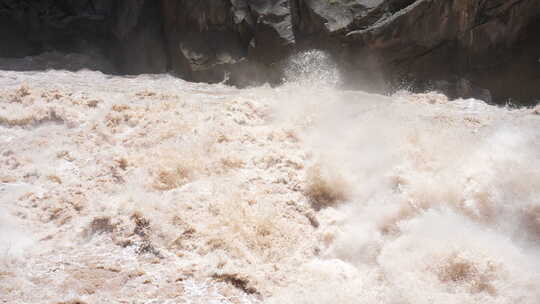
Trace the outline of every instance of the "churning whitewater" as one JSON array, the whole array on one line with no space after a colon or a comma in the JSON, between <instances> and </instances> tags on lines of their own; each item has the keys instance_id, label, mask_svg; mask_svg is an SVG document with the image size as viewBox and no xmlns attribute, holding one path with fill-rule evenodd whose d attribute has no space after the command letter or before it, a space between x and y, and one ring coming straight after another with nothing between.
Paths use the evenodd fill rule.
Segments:
<instances>
[{"instance_id":1,"label":"churning whitewater","mask_svg":"<svg viewBox=\"0 0 540 304\"><path fill-rule=\"evenodd\" d=\"M221 84L194 84L166 75L128 77L112 76L90 71L0 72L0 303L245 303L386 304L461 303L540 304L540 109L515 109L491 106L479 100L450 100L438 93L414 94L402 92L386 96L337 89L338 78L333 69L313 67L313 54L294 59L286 84L276 88L267 86L239 89Z\"/></svg>"}]
</instances>

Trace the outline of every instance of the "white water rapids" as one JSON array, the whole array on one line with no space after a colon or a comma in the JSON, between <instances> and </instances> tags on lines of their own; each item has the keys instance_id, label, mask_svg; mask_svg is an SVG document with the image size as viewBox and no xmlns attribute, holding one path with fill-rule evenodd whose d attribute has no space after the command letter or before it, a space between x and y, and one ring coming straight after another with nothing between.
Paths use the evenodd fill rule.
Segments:
<instances>
[{"instance_id":1,"label":"white water rapids","mask_svg":"<svg viewBox=\"0 0 540 304\"><path fill-rule=\"evenodd\" d=\"M289 82L279 87L234 88L224 85L194 84L167 75L120 77L89 71L0 72L0 303L333 303L428 304L467 303L540 304L540 109L513 109L491 106L479 100L450 100L438 93L412 94L403 91L390 97L337 89L333 70L315 68L303 57L294 62Z\"/></svg>"}]
</instances>

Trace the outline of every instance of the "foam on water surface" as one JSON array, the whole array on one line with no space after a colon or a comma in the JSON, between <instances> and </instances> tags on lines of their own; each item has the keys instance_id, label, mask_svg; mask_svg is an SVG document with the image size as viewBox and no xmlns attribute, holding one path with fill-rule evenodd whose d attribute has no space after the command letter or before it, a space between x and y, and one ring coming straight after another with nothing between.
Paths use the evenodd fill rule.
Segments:
<instances>
[{"instance_id":1,"label":"foam on water surface","mask_svg":"<svg viewBox=\"0 0 540 304\"><path fill-rule=\"evenodd\" d=\"M6 303L63 303L76 300L89 303L539 303L540 268L540 117L532 109L509 109L491 106L477 100L450 100L438 93L412 94L405 92L384 96L336 89L336 74L302 68L305 58L298 58L301 74L316 75L306 81L292 77L284 86L237 89L229 86L190 83L165 75L118 77L90 71L0 72L0 247L5 253L0 258L0 300Z\"/></svg>"}]
</instances>

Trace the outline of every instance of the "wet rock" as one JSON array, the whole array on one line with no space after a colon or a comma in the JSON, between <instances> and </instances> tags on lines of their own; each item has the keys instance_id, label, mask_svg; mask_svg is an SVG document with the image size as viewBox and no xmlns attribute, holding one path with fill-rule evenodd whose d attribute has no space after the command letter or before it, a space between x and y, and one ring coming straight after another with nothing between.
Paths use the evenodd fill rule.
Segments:
<instances>
[{"instance_id":1,"label":"wet rock","mask_svg":"<svg viewBox=\"0 0 540 304\"><path fill-rule=\"evenodd\" d=\"M390 1L378 0L334 0L330 1L326 0L304 0L299 2L300 15L302 16L299 20L299 31L306 35L322 32L334 34L339 33L345 34L348 30L361 27L373 22L380 18L381 14L384 10L384 4Z\"/></svg>"},{"instance_id":2,"label":"wet rock","mask_svg":"<svg viewBox=\"0 0 540 304\"><path fill-rule=\"evenodd\" d=\"M293 29L293 23L291 11L290 1L286 0L249 0L248 4L255 20L254 31L254 38L250 43L250 53L251 57L259 61L267 63L281 59L288 55L291 48L296 40Z\"/></svg>"},{"instance_id":3,"label":"wet rock","mask_svg":"<svg viewBox=\"0 0 540 304\"><path fill-rule=\"evenodd\" d=\"M439 80L431 82L424 90L428 91L432 90L441 92L447 95L451 98L473 98L482 100L488 103L492 103L492 96L490 91L484 88L480 87L476 84L465 78L460 78L456 79L444 80Z\"/></svg>"}]
</instances>

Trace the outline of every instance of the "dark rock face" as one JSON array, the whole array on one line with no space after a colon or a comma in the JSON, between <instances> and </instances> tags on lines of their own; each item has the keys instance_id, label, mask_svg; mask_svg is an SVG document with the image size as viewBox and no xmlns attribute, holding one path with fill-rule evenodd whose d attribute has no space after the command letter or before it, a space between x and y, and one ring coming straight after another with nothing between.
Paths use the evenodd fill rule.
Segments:
<instances>
[{"instance_id":1,"label":"dark rock face","mask_svg":"<svg viewBox=\"0 0 540 304\"><path fill-rule=\"evenodd\" d=\"M133 74L171 72L190 80L215 82L227 79L234 84L243 85L269 81L277 84L281 78L281 65L288 56L299 51L314 48L322 49L330 53L345 76L346 86L374 91L389 91L406 82L418 90L433 89L440 90L454 97L475 97L502 103L511 98L517 102L533 103L540 98L540 1L536 0L117 0L0 0L0 57L22 57L52 51L86 54L110 63L110 72Z\"/></svg>"},{"instance_id":2,"label":"dark rock face","mask_svg":"<svg viewBox=\"0 0 540 304\"><path fill-rule=\"evenodd\" d=\"M291 11L287 0L252 0L210 1L188 0L183 1L173 0L162 0L164 29L171 62L171 69L181 76L196 80L211 81L220 81L224 79L225 73L231 73L236 82L245 83L248 79L265 81L272 77L261 76L265 68L260 64L272 64L286 57L295 41L292 25Z\"/></svg>"},{"instance_id":3,"label":"dark rock face","mask_svg":"<svg viewBox=\"0 0 540 304\"><path fill-rule=\"evenodd\" d=\"M117 72L131 74L165 72L167 60L162 38L159 4L153 1L135 0L121 0L115 1L97 0L0 0L0 57L23 57L46 52L56 51L89 55L114 64L115 68L109 69L105 72Z\"/></svg>"},{"instance_id":4,"label":"dark rock face","mask_svg":"<svg viewBox=\"0 0 540 304\"><path fill-rule=\"evenodd\" d=\"M539 96L540 88L535 89L530 86L526 93L516 88L523 87L514 80L520 77L518 70L527 71L528 76L537 81L540 75L538 60L538 39L531 34L534 28L539 29L538 22L540 15L540 2L532 0L503 0L481 1L457 0L440 1L430 0L418 0L411 5L365 29L349 32L346 37L353 40L352 44L360 44L376 52L386 71L390 72L394 77L412 79L419 85L429 86L430 80L441 80L450 81L458 88L450 91L453 95L482 97L474 87L487 88L497 101L513 96L522 100L529 100ZM459 89L462 79L467 79L473 89Z\"/></svg>"},{"instance_id":5,"label":"dark rock face","mask_svg":"<svg viewBox=\"0 0 540 304\"><path fill-rule=\"evenodd\" d=\"M161 18L161 11L159 3L154 1L134 0L123 0L119 1L109 1L114 3L113 15L110 17L113 24L112 31L114 38L109 51L116 60L117 67L120 72L130 74L153 73L161 73L167 71L167 58L165 46L163 45L164 37L160 20Z\"/></svg>"},{"instance_id":6,"label":"dark rock face","mask_svg":"<svg viewBox=\"0 0 540 304\"><path fill-rule=\"evenodd\" d=\"M1 57L22 57L36 54L56 48L65 51L72 51L89 47L84 44L88 41L87 37L91 36L97 46L106 39L103 35L107 30L102 21L112 11L110 5L98 8L90 7L89 3L61 1L47 1L1 0L0 5L0 33L2 40L0 51ZM82 33L86 35L78 35Z\"/></svg>"},{"instance_id":7,"label":"dark rock face","mask_svg":"<svg viewBox=\"0 0 540 304\"><path fill-rule=\"evenodd\" d=\"M168 48L171 59L171 68L177 73L185 77L201 80L219 81L223 79L223 74L215 71L218 67L236 64L246 57L249 42L252 35L249 31L249 24L246 20L247 12L243 14L241 4L236 7L229 1L200 1L196 0L180 1L170 1L163 1L163 14Z\"/></svg>"}]
</instances>

